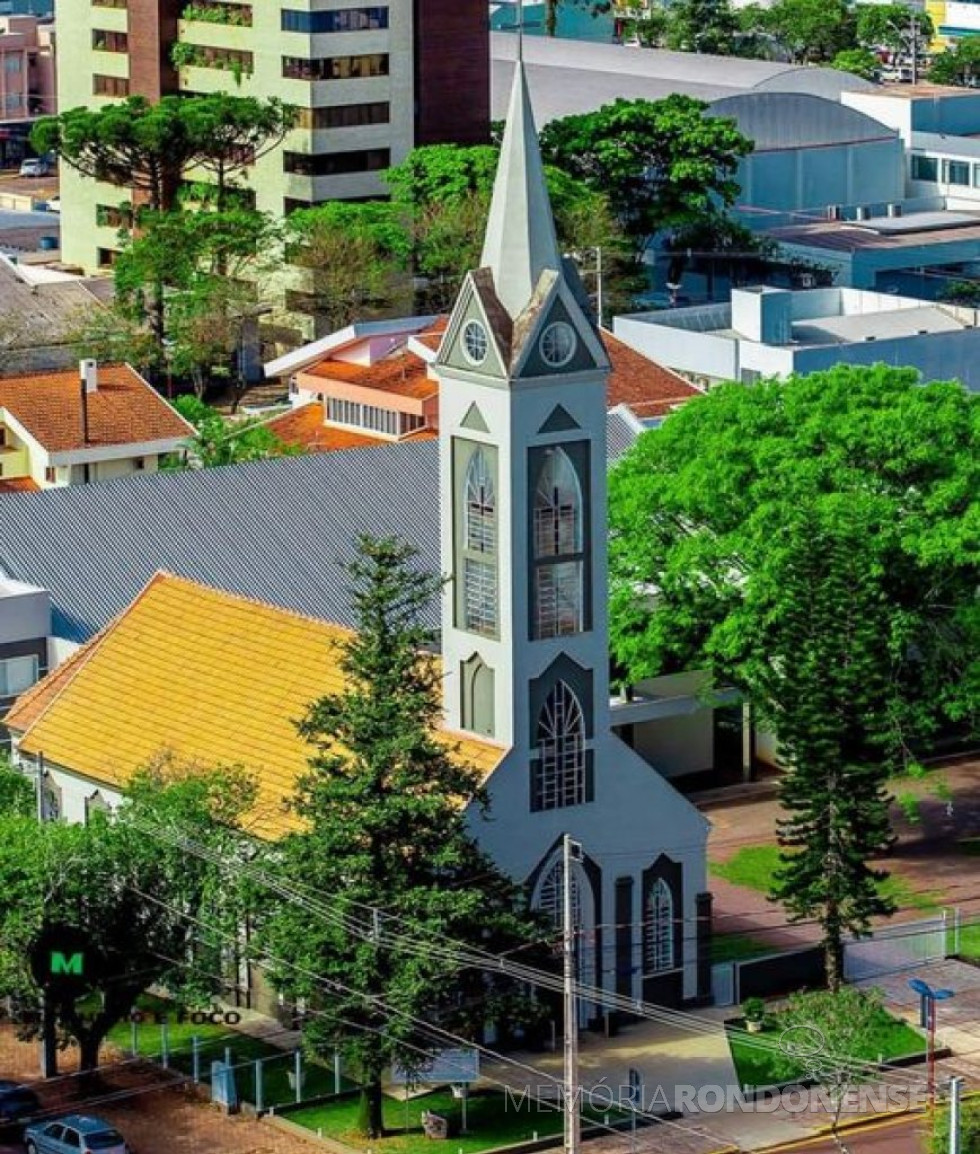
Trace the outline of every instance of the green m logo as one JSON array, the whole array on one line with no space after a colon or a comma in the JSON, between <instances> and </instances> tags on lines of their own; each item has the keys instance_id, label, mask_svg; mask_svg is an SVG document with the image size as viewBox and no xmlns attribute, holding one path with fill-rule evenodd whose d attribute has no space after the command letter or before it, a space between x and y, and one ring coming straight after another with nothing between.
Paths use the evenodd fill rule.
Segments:
<instances>
[{"instance_id":1,"label":"green m logo","mask_svg":"<svg viewBox=\"0 0 980 1154\"><path fill-rule=\"evenodd\" d=\"M78 952L68 955L61 951L52 951L50 955L50 967L49 971L52 976L62 974L82 977L84 972L84 953Z\"/></svg>"}]
</instances>

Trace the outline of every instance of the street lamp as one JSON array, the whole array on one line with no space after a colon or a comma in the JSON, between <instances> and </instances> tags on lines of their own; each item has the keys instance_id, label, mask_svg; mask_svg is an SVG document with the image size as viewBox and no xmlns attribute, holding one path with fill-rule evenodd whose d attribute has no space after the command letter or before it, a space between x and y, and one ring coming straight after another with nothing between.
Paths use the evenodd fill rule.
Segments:
<instances>
[{"instance_id":1,"label":"street lamp","mask_svg":"<svg viewBox=\"0 0 980 1154\"><path fill-rule=\"evenodd\" d=\"M928 1090L930 1105L934 1105L935 1099L935 1043L936 1021L936 1003L954 997L954 991L945 988L933 990L924 980L911 978L908 982L909 987L920 996L920 1026L927 1029Z\"/></svg>"}]
</instances>

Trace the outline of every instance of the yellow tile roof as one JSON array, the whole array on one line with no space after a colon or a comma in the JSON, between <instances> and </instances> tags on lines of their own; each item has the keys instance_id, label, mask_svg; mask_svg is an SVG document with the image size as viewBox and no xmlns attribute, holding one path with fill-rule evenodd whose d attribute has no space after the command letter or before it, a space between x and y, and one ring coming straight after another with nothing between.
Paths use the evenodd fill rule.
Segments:
<instances>
[{"instance_id":1,"label":"yellow tile roof","mask_svg":"<svg viewBox=\"0 0 980 1154\"><path fill-rule=\"evenodd\" d=\"M249 826L262 837L276 837L297 826L298 820L284 805L306 765L311 749L294 727L314 698L343 689L338 644L351 634L346 629L164 573L158 573L117 620L19 700L5 720L13 730L22 731L20 750L109 786L123 786L136 770L168 753L181 762L204 766L239 765L257 777L259 797ZM467 736L444 734L459 761L473 768L476 783L484 780L503 756L503 747Z\"/></svg>"}]
</instances>

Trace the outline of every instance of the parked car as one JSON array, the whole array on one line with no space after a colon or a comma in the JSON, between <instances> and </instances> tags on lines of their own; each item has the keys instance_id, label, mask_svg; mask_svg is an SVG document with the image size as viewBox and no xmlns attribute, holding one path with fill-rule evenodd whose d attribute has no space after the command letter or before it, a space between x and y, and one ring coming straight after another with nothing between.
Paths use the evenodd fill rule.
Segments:
<instances>
[{"instance_id":1,"label":"parked car","mask_svg":"<svg viewBox=\"0 0 980 1154\"><path fill-rule=\"evenodd\" d=\"M133 1154L120 1133L106 1121L97 1117L74 1114L28 1126L24 1130L24 1141L27 1154Z\"/></svg>"},{"instance_id":2,"label":"parked car","mask_svg":"<svg viewBox=\"0 0 980 1154\"><path fill-rule=\"evenodd\" d=\"M40 1111L40 1103L35 1093L28 1087L12 1081L0 1080L0 1136L18 1136L29 1119Z\"/></svg>"},{"instance_id":3,"label":"parked car","mask_svg":"<svg viewBox=\"0 0 980 1154\"><path fill-rule=\"evenodd\" d=\"M20 165L19 174L22 177L45 177L51 174L52 168L50 163L45 157L34 157L25 159Z\"/></svg>"}]
</instances>

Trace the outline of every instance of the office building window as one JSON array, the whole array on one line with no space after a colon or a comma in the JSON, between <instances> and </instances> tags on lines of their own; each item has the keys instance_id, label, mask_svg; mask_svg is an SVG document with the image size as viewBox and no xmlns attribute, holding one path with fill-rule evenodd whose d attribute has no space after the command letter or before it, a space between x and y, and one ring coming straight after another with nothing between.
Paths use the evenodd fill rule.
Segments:
<instances>
[{"instance_id":1,"label":"office building window","mask_svg":"<svg viewBox=\"0 0 980 1154\"><path fill-rule=\"evenodd\" d=\"M129 95L129 79L95 74L93 78L93 94L100 96L124 97Z\"/></svg>"},{"instance_id":2,"label":"office building window","mask_svg":"<svg viewBox=\"0 0 980 1154\"><path fill-rule=\"evenodd\" d=\"M367 430L394 437L405 435L422 427L424 423L423 417L413 414L401 413L379 407L336 398L327 398L327 420L334 423Z\"/></svg>"},{"instance_id":3,"label":"office building window","mask_svg":"<svg viewBox=\"0 0 980 1154\"><path fill-rule=\"evenodd\" d=\"M933 182L938 181L938 159L934 157L929 157L919 154L913 154L911 161L911 176L913 180Z\"/></svg>"},{"instance_id":4,"label":"office building window","mask_svg":"<svg viewBox=\"0 0 980 1154\"><path fill-rule=\"evenodd\" d=\"M390 149L371 149L365 150L311 155L303 153L284 152L283 165L285 172L306 176L327 176L378 171L388 168L390 164Z\"/></svg>"},{"instance_id":5,"label":"office building window","mask_svg":"<svg viewBox=\"0 0 980 1154\"><path fill-rule=\"evenodd\" d=\"M128 5L128 0L92 0L92 6L97 7L120 9L126 9Z\"/></svg>"},{"instance_id":6,"label":"office building window","mask_svg":"<svg viewBox=\"0 0 980 1154\"><path fill-rule=\"evenodd\" d=\"M374 124L385 124L390 122L390 103L385 101L316 108L303 108L299 110L298 126L303 129L314 130L364 126Z\"/></svg>"},{"instance_id":7,"label":"office building window","mask_svg":"<svg viewBox=\"0 0 980 1154\"><path fill-rule=\"evenodd\" d=\"M960 186L969 186L971 179L970 164L966 161L945 159L942 164L943 182L949 184Z\"/></svg>"},{"instance_id":8,"label":"office building window","mask_svg":"<svg viewBox=\"0 0 980 1154\"><path fill-rule=\"evenodd\" d=\"M286 9L281 10L281 30L287 32L297 32L310 34L377 30L388 28L388 8L384 6L371 6L314 12Z\"/></svg>"},{"instance_id":9,"label":"office building window","mask_svg":"<svg viewBox=\"0 0 980 1154\"><path fill-rule=\"evenodd\" d=\"M284 78L298 79L308 81L337 80L386 76L389 72L389 58L387 54L378 53L372 54L309 59L299 57L287 56L282 57L282 74Z\"/></svg>"},{"instance_id":10,"label":"office building window","mask_svg":"<svg viewBox=\"0 0 980 1154\"><path fill-rule=\"evenodd\" d=\"M100 51L126 53L128 49L128 35L124 32L99 29L92 29L92 49Z\"/></svg>"}]
</instances>

